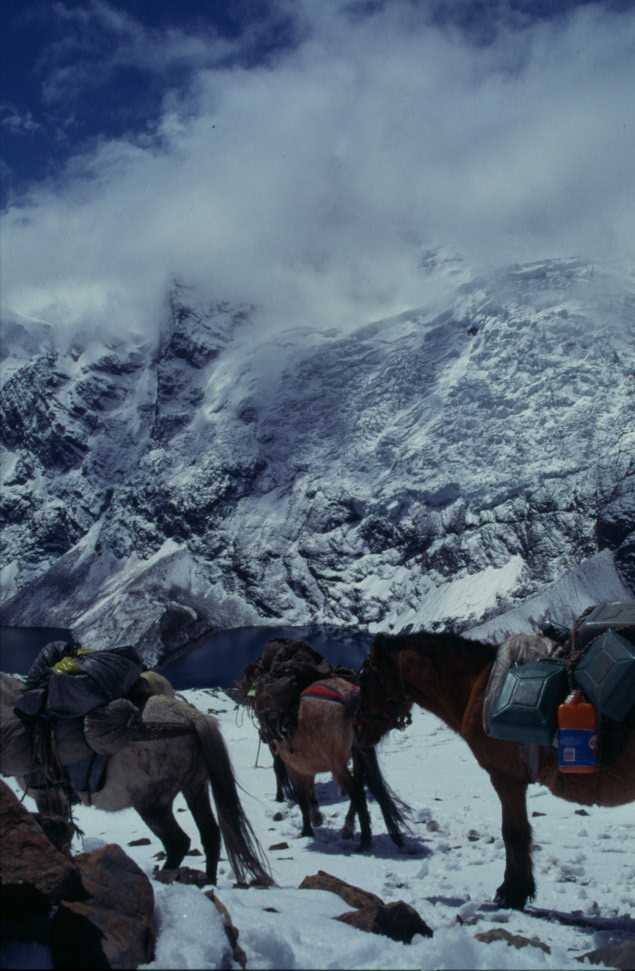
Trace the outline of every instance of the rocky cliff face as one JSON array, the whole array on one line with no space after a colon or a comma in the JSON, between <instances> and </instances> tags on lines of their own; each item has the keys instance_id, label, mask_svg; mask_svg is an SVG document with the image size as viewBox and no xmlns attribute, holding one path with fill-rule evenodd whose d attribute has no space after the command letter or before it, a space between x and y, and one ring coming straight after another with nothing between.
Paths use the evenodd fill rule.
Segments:
<instances>
[{"instance_id":1,"label":"rocky cliff face","mask_svg":"<svg viewBox=\"0 0 635 971\"><path fill-rule=\"evenodd\" d=\"M134 335L104 344L97 335L79 334L64 344L47 325L13 316L5 321L0 406L4 623L71 625L96 644L142 641L151 650L164 601L178 601L211 625L324 622L387 629L455 623L466 629L535 599L534 620L563 600L549 597L568 577L582 606L600 596L632 597L635 582L635 274L569 260L517 266L480 278L432 256L423 264L435 293L444 292L428 306L349 331L296 329L264 335L254 308L197 304L191 291L174 288L157 339Z\"/></svg>"}]
</instances>

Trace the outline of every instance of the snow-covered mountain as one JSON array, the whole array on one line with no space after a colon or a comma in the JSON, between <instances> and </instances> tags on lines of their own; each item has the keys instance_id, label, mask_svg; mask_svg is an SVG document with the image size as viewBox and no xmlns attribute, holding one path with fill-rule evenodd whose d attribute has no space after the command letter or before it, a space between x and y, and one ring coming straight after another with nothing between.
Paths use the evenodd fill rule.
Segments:
<instances>
[{"instance_id":1,"label":"snow-covered mountain","mask_svg":"<svg viewBox=\"0 0 635 971\"><path fill-rule=\"evenodd\" d=\"M429 304L355 329L262 328L255 308L205 303L192 289L174 286L155 337L142 333L106 339L95 332L61 332L43 322L8 314L3 324L3 381L0 396L3 623L71 625L95 645L142 641L150 649L166 600L193 607L204 626L322 622L389 630L448 624L492 634L503 626L524 627L550 612L566 621L593 600L632 597L635 586L635 271L569 259L519 265L478 276L456 260L431 252L421 264L431 283Z\"/></svg>"}]
</instances>

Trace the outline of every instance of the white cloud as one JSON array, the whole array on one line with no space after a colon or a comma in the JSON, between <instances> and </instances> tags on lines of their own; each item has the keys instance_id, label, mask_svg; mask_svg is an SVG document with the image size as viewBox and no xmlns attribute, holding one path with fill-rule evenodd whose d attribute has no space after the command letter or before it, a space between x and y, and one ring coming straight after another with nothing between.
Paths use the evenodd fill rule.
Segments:
<instances>
[{"instance_id":1,"label":"white cloud","mask_svg":"<svg viewBox=\"0 0 635 971\"><path fill-rule=\"evenodd\" d=\"M193 81L187 93L166 92L164 112L152 136L101 143L73 161L62 183L34 186L27 201L7 212L4 234L4 299L22 312L80 319L88 313L120 318L123 326L157 302L157 294L172 275L196 282L218 297L261 304L283 322L368 320L426 300L426 279L416 267L420 248L445 243L479 265L570 254L635 258L635 111L635 15L587 7L559 23L535 24L519 32L502 26L495 42L486 47L470 44L458 31L435 28L416 6L398 3L355 21L332 5L306 1L293 5L302 21L303 42L261 67L200 67L194 54Z\"/></svg>"},{"instance_id":2,"label":"white cloud","mask_svg":"<svg viewBox=\"0 0 635 971\"><path fill-rule=\"evenodd\" d=\"M9 103L2 103L0 106L0 127L5 128L11 135L22 135L29 134L39 129L41 126L33 117L31 111L21 112L13 105Z\"/></svg>"}]
</instances>

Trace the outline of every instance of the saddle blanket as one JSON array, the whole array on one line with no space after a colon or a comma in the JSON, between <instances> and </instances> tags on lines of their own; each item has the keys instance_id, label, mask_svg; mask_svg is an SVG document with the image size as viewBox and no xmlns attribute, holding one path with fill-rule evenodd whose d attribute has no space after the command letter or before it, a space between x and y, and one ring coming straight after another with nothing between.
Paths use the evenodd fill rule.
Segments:
<instances>
[{"instance_id":1,"label":"saddle blanket","mask_svg":"<svg viewBox=\"0 0 635 971\"><path fill-rule=\"evenodd\" d=\"M301 698L315 698L321 700L344 704L347 699L335 688L322 682L318 682L301 691ZM357 685L352 686L352 695L358 694L360 689Z\"/></svg>"}]
</instances>

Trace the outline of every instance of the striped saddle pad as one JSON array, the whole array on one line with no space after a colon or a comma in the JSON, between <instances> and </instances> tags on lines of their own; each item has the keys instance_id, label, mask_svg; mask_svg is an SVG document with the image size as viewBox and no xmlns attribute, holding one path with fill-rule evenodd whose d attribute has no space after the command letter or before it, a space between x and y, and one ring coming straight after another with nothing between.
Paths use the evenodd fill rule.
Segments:
<instances>
[{"instance_id":1,"label":"striped saddle pad","mask_svg":"<svg viewBox=\"0 0 635 971\"><path fill-rule=\"evenodd\" d=\"M312 698L344 704L349 696L345 696L337 689L327 683L318 681L308 687L301 692L301 698ZM359 687L352 684L352 695L359 693Z\"/></svg>"}]
</instances>

